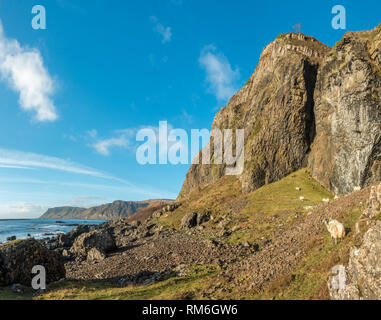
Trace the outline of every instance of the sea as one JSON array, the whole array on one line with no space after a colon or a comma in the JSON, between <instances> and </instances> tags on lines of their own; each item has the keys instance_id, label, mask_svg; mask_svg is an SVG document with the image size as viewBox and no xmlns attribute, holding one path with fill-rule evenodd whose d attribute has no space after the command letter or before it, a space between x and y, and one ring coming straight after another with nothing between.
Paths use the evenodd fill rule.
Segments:
<instances>
[{"instance_id":1,"label":"sea","mask_svg":"<svg viewBox=\"0 0 381 320\"><path fill-rule=\"evenodd\" d=\"M66 220L36 219L0 219L0 244L5 242L8 237L16 236L16 239L25 239L31 237L36 239L51 238L56 236L62 233L66 233L70 231L79 225L85 224L96 225L107 222L103 220Z\"/></svg>"}]
</instances>

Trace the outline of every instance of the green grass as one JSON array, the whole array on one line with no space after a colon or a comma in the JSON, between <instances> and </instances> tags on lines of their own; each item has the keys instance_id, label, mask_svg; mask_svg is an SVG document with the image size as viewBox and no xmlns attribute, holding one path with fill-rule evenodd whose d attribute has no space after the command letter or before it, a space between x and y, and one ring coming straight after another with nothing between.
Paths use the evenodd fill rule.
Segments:
<instances>
[{"instance_id":1,"label":"green grass","mask_svg":"<svg viewBox=\"0 0 381 320\"><path fill-rule=\"evenodd\" d=\"M10 288L11 287L1 287L0 290L0 299L1 301L6 300L28 300L32 299L33 295L33 293L31 289L26 291L24 294L17 294L12 292Z\"/></svg>"},{"instance_id":2,"label":"green grass","mask_svg":"<svg viewBox=\"0 0 381 320\"><path fill-rule=\"evenodd\" d=\"M269 236L278 225L289 226L296 221L295 216L301 217L307 214L309 210L305 210L304 207L309 206L314 206L321 203L323 198L333 199L333 195L310 177L306 169L302 169L294 173L277 182L266 185L247 195L247 204L240 214L238 220L241 230L233 234L230 239L230 242L256 241L260 238ZM301 196L305 197L304 201L299 200ZM297 186L301 191L296 190Z\"/></svg>"},{"instance_id":3,"label":"green grass","mask_svg":"<svg viewBox=\"0 0 381 320\"><path fill-rule=\"evenodd\" d=\"M277 182L266 185L248 195L248 202L244 212L263 212L267 214L274 214L274 213L286 210L301 210L305 206L315 205L322 202L323 198L333 199L333 195L313 179L309 175L306 169L302 169L294 173ZM299 196L304 196L305 200L301 201ZM301 188L301 192L296 190L296 187Z\"/></svg>"}]
</instances>

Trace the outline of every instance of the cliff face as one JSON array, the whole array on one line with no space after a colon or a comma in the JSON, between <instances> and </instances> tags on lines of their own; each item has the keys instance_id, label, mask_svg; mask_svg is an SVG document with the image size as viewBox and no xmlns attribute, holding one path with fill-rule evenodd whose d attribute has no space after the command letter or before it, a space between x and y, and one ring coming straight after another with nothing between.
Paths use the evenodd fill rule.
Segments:
<instances>
[{"instance_id":1,"label":"cliff face","mask_svg":"<svg viewBox=\"0 0 381 320\"><path fill-rule=\"evenodd\" d=\"M250 192L265 184L277 181L302 167L308 167L314 178L327 188L336 193L341 194L352 192L356 186L363 187L381 179L381 143L380 139L381 127L381 54L380 27L372 31L354 33L350 32L332 49L313 38L300 34L282 34L263 50L257 68L246 84L215 117L212 128L229 129L245 129L245 160L243 173L239 176L244 192ZM179 199L200 186L216 181L225 174L225 165L191 165L180 193Z\"/></svg>"},{"instance_id":2,"label":"cliff face","mask_svg":"<svg viewBox=\"0 0 381 320\"><path fill-rule=\"evenodd\" d=\"M75 219L75 217L79 215L85 211L87 209L75 207L57 207L55 208L51 208L46 211L40 218L43 219L58 219L56 218L65 219Z\"/></svg>"},{"instance_id":3,"label":"cliff face","mask_svg":"<svg viewBox=\"0 0 381 320\"><path fill-rule=\"evenodd\" d=\"M130 201L115 201L115 202L88 209L81 214L80 216L90 219L113 220L111 219L125 218L134 215L138 211L143 208L147 207L150 203L147 201L138 202Z\"/></svg>"},{"instance_id":4,"label":"cliff face","mask_svg":"<svg viewBox=\"0 0 381 320\"><path fill-rule=\"evenodd\" d=\"M345 194L353 191L356 186L364 187L381 179L381 27L372 31L347 33L324 60L319 70L315 94L315 100L316 138L313 144L309 165L312 175L326 187L338 194Z\"/></svg>"},{"instance_id":5,"label":"cliff face","mask_svg":"<svg viewBox=\"0 0 381 320\"><path fill-rule=\"evenodd\" d=\"M213 128L228 129L245 128L245 164L243 173L239 176L244 191L249 192L265 184L279 180L294 171L306 165L306 157L315 134L313 109L314 105L313 97L318 67L330 48L313 38L300 34L289 33L281 35L263 50L257 68L246 84L214 118ZM200 185L215 181L225 174L224 165L192 165L186 177L180 196L180 198Z\"/></svg>"},{"instance_id":6,"label":"cliff face","mask_svg":"<svg viewBox=\"0 0 381 320\"><path fill-rule=\"evenodd\" d=\"M110 220L114 219L130 217L136 213L141 209L147 207L154 200L149 200L145 201L116 201L112 203L90 208L89 209L66 207L55 208L49 209L46 213L41 216L42 219L81 219L104 220Z\"/></svg>"}]
</instances>

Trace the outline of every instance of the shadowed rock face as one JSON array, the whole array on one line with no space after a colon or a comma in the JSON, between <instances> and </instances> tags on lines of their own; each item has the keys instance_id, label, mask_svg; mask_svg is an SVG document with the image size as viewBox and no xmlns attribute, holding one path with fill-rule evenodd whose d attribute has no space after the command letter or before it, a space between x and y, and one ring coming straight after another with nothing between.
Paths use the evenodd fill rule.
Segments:
<instances>
[{"instance_id":1,"label":"shadowed rock face","mask_svg":"<svg viewBox=\"0 0 381 320\"><path fill-rule=\"evenodd\" d=\"M0 286L5 286L15 283L19 283L27 286L31 286L31 279L35 276L32 272L32 268L37 265L45 266L46 272L46 279L47 283L60 280L65 277L66 270L65 272L64 264L60 256L56 252L50 251L34 239L23 240L11 242L0 246Z\"/></svg>"},{"instance_id":2,"label":"shadowed rock face","mask_svg":"<svg viewBox=\"0 0 381 320\"><path fill-rule=\"evenodd\" d=\"M319 70L315 93L316 138L313 144L309 165L312 175L326 187L338 194L344 194L354 191L354 187L364 187L381 179L381 28L377 28L373 31L361 32L349 32L343 38L333 49L323 62Z\"/></svg>"},{"instance_id":3,"label":"shadowed rock face","mask_svg":"<svg viewBox=\"0 0 381 320\"><path fill-rule=\"evenodd\" d=\"M315 133L313 109L314 105L313 96L317 72L320 63L330 48L311 37L300 34L283 34L265 48L261 55L259 63L254 73L246 84L215 117L212 128L227 129L245 129L245 163L244 170L240 177L242 183L243 191L252 191L265 184L276 181L296 170L306 165L306 156ZM201 185L215 181L225 174L225 165L192 165L188 173L180 194L180 198Z\"/></svg>"}]
</instances>

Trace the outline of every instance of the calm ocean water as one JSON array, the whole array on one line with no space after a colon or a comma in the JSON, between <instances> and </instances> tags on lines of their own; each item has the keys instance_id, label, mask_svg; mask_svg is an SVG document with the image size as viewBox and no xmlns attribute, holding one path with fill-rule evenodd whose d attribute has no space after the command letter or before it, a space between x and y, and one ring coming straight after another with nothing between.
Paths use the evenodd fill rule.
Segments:
<instances>
[{"instance_id":1,"label":"calm ocean water","mask_svg":"<svg viewBox=\"0 0 381 320\"><path fill-rule=\"evenodd\" d=\"M6 242L6 237L15 236L19 239L23 239L28 237L28 233L32 237L39 239L44 238L53 237L59 234L68 232L74 228L78 225L83 224L100 224L106 221L94 220L58 220L35 219L25 219L21 220L0 220L0 243Z\"/></svg>"}]
</instances>

